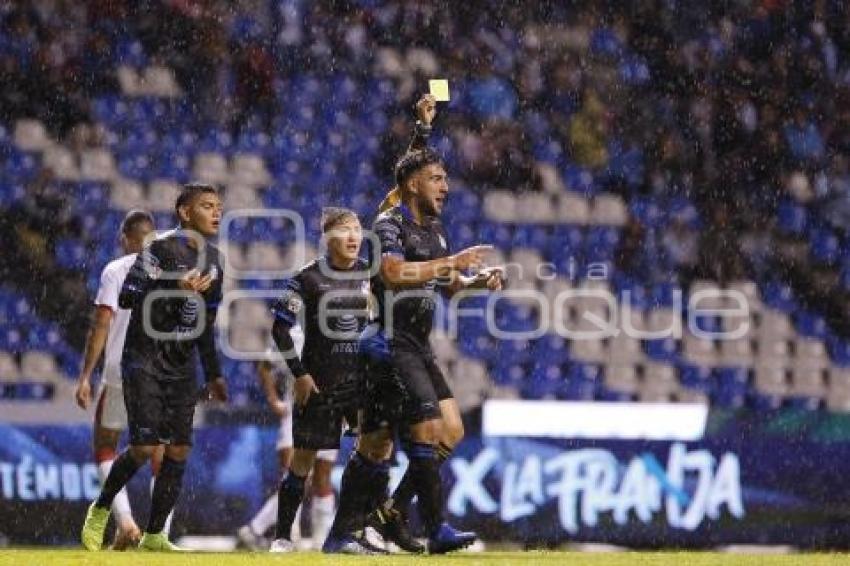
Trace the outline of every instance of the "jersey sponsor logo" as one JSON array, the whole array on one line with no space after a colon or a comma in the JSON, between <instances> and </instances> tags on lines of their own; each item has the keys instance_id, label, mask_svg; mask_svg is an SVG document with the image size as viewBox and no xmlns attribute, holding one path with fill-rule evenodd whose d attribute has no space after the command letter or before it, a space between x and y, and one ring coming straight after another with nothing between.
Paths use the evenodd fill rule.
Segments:
<instances>
[{"instance_id":1,"label":"jersey sponsor logo","mask_svg":"<svg viewBox=\"0 0 850 566\"><path fill-rule=\"evenodd\" d=\"M342 332L356 332L359 328L359 321L353 314L343 314L334 321L335 330Z\"/></svg>"},{"instance_id":2,"label":"jersey sponsor logo","mask_svg":"<svg viewBox=\"0 0 850 566\"><path fill-rule=\"evenodd\" d=\"M298 314L301 310L303 306L303 302L301 298L296 295L293 295L287 300L286 307L290 312L294 314Z\"/></svg>"},{"instance_id":3,"label":"jersey sponsor logo","mask_svg":"<svg viewBox=\"0 0 850 566\"><path fill-rule=\"evenodd\" d=\"M331 354L359 354L359 344L356 342L338 342L333 345L331 349Z\"/></svg>"}]
</instances>

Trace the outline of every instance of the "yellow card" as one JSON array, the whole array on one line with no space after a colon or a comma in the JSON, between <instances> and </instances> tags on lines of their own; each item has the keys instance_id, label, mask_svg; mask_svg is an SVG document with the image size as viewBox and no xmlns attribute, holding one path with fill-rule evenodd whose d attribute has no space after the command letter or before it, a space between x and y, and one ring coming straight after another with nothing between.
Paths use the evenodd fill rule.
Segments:
<instances>
[{"instance_id":1,"label":"yellow card","mask_svg":"<svg viewBox=\"0 0 850 566\"><path fill-rule=\"evenodd\" d=\"M433 95L438 102L446 102L450 100L450 97L448 80L442 79L437 79L435 80L429 80L429 84L430 94Z\"/></svg>"}]
</instances>

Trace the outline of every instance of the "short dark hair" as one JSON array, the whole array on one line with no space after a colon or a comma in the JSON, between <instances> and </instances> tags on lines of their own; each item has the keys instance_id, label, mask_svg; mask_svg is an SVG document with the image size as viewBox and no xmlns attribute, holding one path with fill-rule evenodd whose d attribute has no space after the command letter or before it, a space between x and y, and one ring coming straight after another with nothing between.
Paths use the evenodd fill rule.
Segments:
<instances>
[{"instance_id":1,"label":"short dark hair","mask_svg":"<svg viewBox=\"0 0 850 566\"><path fill-rule=\"evenodd\" d=\"M421 169L429 165L436 164L444 166L444 160L439 154L430 149L426 149L413 151L406 153L396 164L394 173L397 186L402 189L404 183L414 174Z\"/></svg>"},{"instance_id":2,"label":"short dark hair","mask_svg":"<svg viewBox=\"0 0 850 566\"><path fill-rule=\"evenodd\" d=\"M325 207L322 211L321 222L322 232L326 233L339 223L351 219L359 220L357 213L350 209L339 207Z\"/></svg>"},{"instance_id":3,"label":"short dark hair","mask_svg":"<svg viewBox=\"0 0 850 566\"><path fill-rule=\"evenodd\" d=\"M120 227L120 233L124 235L128 235L144 223L149 223L155 228L155 222L151 213L145 210L135 209L128 212L125 216Z\"/></svg>"},{"instance_id":4,"label":"short dark hair","mask_svg":"<svg viewBox=\"0 0 850 566\"><path fill-rule=\"evenodd\" d=\"M180 193L175 202L175 212L179 213L179 207L191 204L198 197L203 194L213 194L218 195L219 193L218 189L211 184L196 182L191 182L184 185Z\"/></svg>"}]
</instances>

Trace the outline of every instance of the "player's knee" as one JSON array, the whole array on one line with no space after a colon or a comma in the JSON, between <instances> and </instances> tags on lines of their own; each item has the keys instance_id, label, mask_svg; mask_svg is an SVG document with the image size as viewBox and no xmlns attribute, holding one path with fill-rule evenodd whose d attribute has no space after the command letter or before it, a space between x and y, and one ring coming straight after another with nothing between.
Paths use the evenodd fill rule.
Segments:
<instances>
[{"instance_id":1,"label":"player's knee","mask_svg":"<svg viewBox=\"0 0 850 566\"><path fill-rule=\"evenodd\" d=\"M411 438L413 442L429 444L437 444L442 437L443 431L442 421L438 419L426 421L417 424L411 427Z\"/></svg>"},{"instance_id":2,"label":"player's knee","mask_svg":"<svg viewBox=\"0 0 850 566\"><path fill-rule=\"evenodd\" d=\"M150 445L135 445L130 447L130 456L138 463L144 463L151 459L156 449L156 446Z\"/></svg>"},{"instance_id":3,"label":"player's knee","mask_svg":"<svg viewBox=\"0 0 850 566\"><path fill-rule=\"evenodd\" d=\"M185 445L167 445L164 452L164 456L171 460L179 462L185 461L188 457L191 451L191 446Z\"/></svg>"},{"instance_id":4,"label":"player's knee","mask_svg":"<svg viewBox=\"0 0 850 566\"><path fill-rule=\"evenodd\" d=\"M330 495L333 491L331 483L331 474L333 466L333 463L328 461L319 459L315 463L313 470L313 487L314 495L323 496Z\"/></svg>"},{"instance_id":5,"label":"player's knee","mask_svg":"<svg viewBox=\"0 0 850 566\"><path fill-rule=\"evenodd\" d=\"M294 474L302 478L307 476L312 468L315 457L315 451L296 449L290 468Z\"/></svg>"},{"instance_id":6,"label":"player's knee","mask_svg":"<svg viewBox=\"0 0 850 566\"><path fill-rule=\"evenodd\" d=\"M465 430L462 421L457 421L444 423L443 427L442 442L447 445L453 448L459 444L465 435Z\"/></svg>"},{"instance_id":7,"label":"player's knee","mask_svg":"<svg viewBox=\"0 0 850 566\"><path fill-rule=\"evenodd\" d=\"M358 452L364 457L373 462L382 462L389 459L391 455L393 446L391 437L387 431L378 431L374 433L362 435L359 440L358 445Z\"/></svg>"}]
</instances>

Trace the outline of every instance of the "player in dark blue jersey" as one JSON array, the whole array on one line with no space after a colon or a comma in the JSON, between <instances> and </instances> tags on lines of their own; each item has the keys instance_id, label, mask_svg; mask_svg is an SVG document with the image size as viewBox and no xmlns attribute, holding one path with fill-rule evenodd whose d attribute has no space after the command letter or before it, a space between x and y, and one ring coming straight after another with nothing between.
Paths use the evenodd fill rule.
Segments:
<instances>
[{"instance_id":1,"label":"player in dark blue jersey","mask_svg":"<svg viewBox=\"0 0 850 566\"><path fill-rule=\"evenodd\" d=\"M344 420L351 427L356 426L359 396L362 385L362 371L358 340L368 318L369 292L368 265L358 257L362 239L361 227L355 212L340 208L328 208L323 212L322 229L327 245L327 254L301 268L296 275L285 282L283 294L273 307L275 319L271 335L295 379L294 392L295 408L292 429L295 451L289 471L281 483L279 491L276 540L272 542L271 552L288 552L293 550L290 533L293 520L304 495L304 485L319 450L339 449ZM297 322L304 331L303 355L298 357L290 331ZM356 552L360 550L355 541L349 551Z\"/></svg>"},{"instance_id":2,"label":"player in dark blue jersey","mask_svg":"<svg viewBox=\"0 0 850 566\"><path fill-rule=\"evenodd\" d=\"M360 512L378 505L386 488L387 476L383 470L391 443L392 427L399 426L409 439L408 454L410 462L403 485L418 497L420 513L429 535L428 551L441 554L473 543L475 534L457 532L444 522L439 466L463 434L458 407L431 351L429 339L438 293L450 294L465 289L475 288L497 290L501 288L501 275L496 270L468 277L465 272L483 267L488 246L475 246L452 255L439 218L448 193L447 175L441 158L428 149L409 153L402 158L395 169L402 202L379 215L373 227L380 242L380 273L373 281L373 294L379 299L377 333L365 339L362 347L372 363L367 374L367 395L358 450L347 466L343 478L340 509L324 550L329 551L351 539L361 524ZM450 447L445 438L454 435Z\"/></svg>"},{"instance_id":3,"label":"player in dark blue jersey","mask_svg":"<svg viewBox=\"0 0 850 566\"><path fill-rule=\"evenodd\" d=\"M222 212L221 201L215 187L203 184L187 184L174 204L181 227L156 239L140 253L124 281L119 298L119 307L132 310L121 362L124 399L127 410L130 447L115 460L98 499L89 507L82 533L83 545L90 550L100 549L113 498L160 445L165 445L164 458L153 489L150 517L139 545L142 549L166 551L178 550L163 533L164 524L180 493L187 458L191 449L192 422L197 399L194 354L199 353L207 383L208 398L223 401L227 400L227 390L214 344L214 324L222 293L223 271L218 251L207 239L217 235Z\"/></svg>"}]
</instances>

